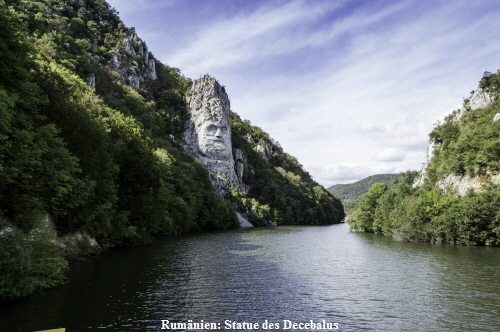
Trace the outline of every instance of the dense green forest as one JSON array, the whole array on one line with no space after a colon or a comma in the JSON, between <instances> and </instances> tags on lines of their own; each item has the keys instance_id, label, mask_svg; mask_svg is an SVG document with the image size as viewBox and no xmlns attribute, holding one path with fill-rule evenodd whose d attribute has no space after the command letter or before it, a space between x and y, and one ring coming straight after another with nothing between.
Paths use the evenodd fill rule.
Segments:
<instances>
[{"instance_id":1,"label":"dense green forest","mask_svg":"<svg viewBox=\"0 0 500 332\"><path fill-rule=\"evenodd\" d=\"M330 224L334 222L340 222L344 217L344 211L341 201L332 195L324 188L311 179L310 174L306 172L296 158L285 153L280 145L259 128L251 125L249 121L243 121L234 111L231 115L232 119L232 137L233 147L240 149L247 158L243 177L243 181L252 185L248 194L234 191L233 196L236 205L243 209L253 206L256 213L249 213L250 221L256 225L262 225L268 222L278 225L290 224L295 225L307 225ZM267 159L258 152L257 145L268 147L272 154Z\"/></svg>"},{"instance_id":2,"label":"dense green forest","mask_svg":"<svg viewBox=\"0 0 500 332\"><path fill-rule=\"evenodd\" d=\"M418 172L407 172L395 181L394 187L390 189L384 183L375 183L360 201L353 217L349 220L351 229L392 236L401 241L424 241L468 245L481 245L500 246L500 213L498 209L500 202L500 185L491 180L491 175L500 172L500 121L493 121L496 114L500 112L500 101L497 97L490 106L472 110L467 110L469 99L465 100L464 105L466 112L457 119L457 111L452 113L429 134L430 139L437 147L431 162L427 167L424 184L418 187L414 186ZM480 190L469 190L465 195L443 190L437 184L439 180L450 174L459 177L467 176L479 178L484 184ZM494 74L486 72L480 82L479 87L494 96L500 94L500 71Z\"/></svg>"},{"instance_id":3,"label":"dense green forest","mask_svg":"<svg viewBox=\"0 0 500 332\"><path fill-rule=\"evenodd\" d=\"M393 180L399 176L399 174L376 174L378 175L373 175L353 183L349 184L337 184L327 188L327 191L341 200L345 210L345 214L351 214L355 210L358 203L360 199L363 195L367 193L371 186L376 183L384 183L391 188Z\"/></svg>"},{"instance_id":4,"label":"dense green forest","mask_svg":"<svg viewBox=\"0 0 500 332\"><path fill-rule=\"evenodd\" d=\"M256 153L252 141L271 140L265 133L234 115L233 141L244 151L248 161L246 182L251 189L247 194L235 192L230 199L225 200L217 196L206 170L200 163L184 153L179 142L187 112L185 98L191 86L191 80L183 76L179 69L167 66L154 58L132 28L127 28L104 0L0 0L0 251L0 299L22 297L40 288L50 287L64 280L68 255L87 254L111 247L150 243L152 237L186 232L239 227L235 210L250 211L249 218L256 224L321 224L338 222L344 217L341 203L313 181L296 160L274 144L272 157L268 160ZM70 245L78 238L75 233L95 240L96 246ZM252 134L248 141L241 138L242 133Z\"/></svg>"}]
</instances>

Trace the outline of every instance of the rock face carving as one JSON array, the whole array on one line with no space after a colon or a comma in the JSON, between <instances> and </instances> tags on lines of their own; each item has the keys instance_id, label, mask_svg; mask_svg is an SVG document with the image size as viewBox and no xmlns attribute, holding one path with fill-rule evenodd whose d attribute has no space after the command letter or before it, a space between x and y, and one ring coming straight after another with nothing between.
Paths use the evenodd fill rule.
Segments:
<instances>
[{"instance_id":1,"label":"rock face carving","mask_svg":"<svg viewBox=\"0 0 500 332\"><path fill-rule=\"evenodd\" d=\"M241 162L243 158L241 151L237 151L237 159L233 155L231 136L230 103L224 88L212 77L207 75L195 81L190 94L187 98L187 102L190 118L185 124L183 138L192 150L194 157L202 163L210 173L212 182L220 195L226 194L231 187L244 191L244 186L241 180L243 173Z\"/></svg>"}]
</instances>

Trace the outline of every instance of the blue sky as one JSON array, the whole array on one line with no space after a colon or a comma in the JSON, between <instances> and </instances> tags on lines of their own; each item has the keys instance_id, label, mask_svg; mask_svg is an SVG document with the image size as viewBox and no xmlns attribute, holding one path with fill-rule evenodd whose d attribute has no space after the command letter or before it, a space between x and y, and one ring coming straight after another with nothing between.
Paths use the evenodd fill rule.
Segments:
<instances>
[{"instance_id":1,"label":"blue sky","mask_svg":"<svg viewBox=\"0 0 500 332\"><path fill-rule=\"evenodd\" d=\"M376 173L394 173L407 170L420 170L426 151L429 133L437 121L461 106L463 100L474 90L485 71L496 72L500 67L500 3L496 0L472 0L332 1L170 0L107 0L118 11L126 26L134 27L156 58L170 66L179 68L186 77L196 79L208 73L225 86L231 101L231 109L261 128L281 144L285 151L296 157L315 180L326 187L339 183L350 183Z\"/></svg>"}]
</instances>

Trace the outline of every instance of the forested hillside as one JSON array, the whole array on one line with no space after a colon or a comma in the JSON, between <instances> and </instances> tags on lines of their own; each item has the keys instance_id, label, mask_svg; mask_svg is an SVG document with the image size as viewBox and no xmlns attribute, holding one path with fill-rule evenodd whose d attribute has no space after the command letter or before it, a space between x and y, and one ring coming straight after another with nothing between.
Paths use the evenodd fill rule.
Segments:
<instances>
[{"instance_id":1,"label":"forested hillside","mask_svg":"<svg viewBox=\"0 0 500 332\"><path fill-rule=\"evenodd\" d=\"M355 209L357 204L362 196L367 193L371 186L376 183L384 183L391 188L393 180L400 176L397 174L376 174L378 175L373 175L353 183L349 184L339 184L332 186L327 189L331 194L339 198L342 202L347 214L351 214Z\"/></svg>"},{"instance_id":2,"label":"forested hillside","mask_svg":"<svg viewBox=\"0 0 500 332\"><path fill-rule=\"evenodd\" d=\"M329 224L339 222L344 218L344 210L341 202L311 178L310 174L306 172L296 158L284 152L280 145L259 128L251 125L249 121L243 121L234 111L232 115L232 135L233 147L242 150L243 154L247 158L243 175L243 181L251 186L248 194L233 191L233 198L241 209L249 209L255 212L249 214L252 223L258 225L265 224L270 221L277 225L291 224L296 225L308 225Z\"/></svg>"},{"instance_id":3,"label":"forested hillside","mask_svg":"<svg viewBox=\"0 0 500 332\"><path fill-rule=\"evenodd\" d=\"M368 192L369 188L375 183L381 182L386 184L390 187L392 185L392 181L401 174L376 174L363 179L353 183L347 184L339 184L326 188L329 192L342 200L355 200L361 198L361 196Z\"/></svg>"},{"instance_id":4,"label":"forested hillside","mask_svg":"<svg viewBox=\"0 0 500 332\"><path fill-rule=\"evenodd\" d=\"M183 152L180 140L186 113L185 99L192 82L181 74L180 70L161 63L148 50L145 42L138 38L133 28L127 28L104 0L0 0L0 180L0 299L24 296L39 288L50 287L64 280L67 255L95 253L109 247L149 243L152 237L194 231L239 227L235 209L251 210L254 223L261 224L335 223L344 216L341 204L313 181L295 160L277 147L269 160L247 149L249 194L236 193L229 201L217 196L204 166ZM243 147L251 143L237 138L243 127L256 138L268 135L238 119L232 137ZM261 180L287 189L268 188Z\"/></svg>"},{"instance_id":5,"label":"forested hillside","mask_svg":"<svg viewBox=\"0 0 500 332\"><path fill-rule=\"evenodd\" d=\"M500 201L499 175L500 171L500 100L497 98L500 92L500 71L494 74L486 72L480 82L479 88L471 94L471 98L465 99L463 107L449 115L443 122L438 124L429 135L432 149L429 162L420 176L417 172L408 172L396 181L394 188L390 189L384 184L378 183L372 186L367 195L362 198L350 223L352 229L392 236L403 241L425 241L469 245L485 245L496 246L500 245L500 214L498 208ZM472 109L470 99L487 101Z\"/></svg>"}]
</instances>

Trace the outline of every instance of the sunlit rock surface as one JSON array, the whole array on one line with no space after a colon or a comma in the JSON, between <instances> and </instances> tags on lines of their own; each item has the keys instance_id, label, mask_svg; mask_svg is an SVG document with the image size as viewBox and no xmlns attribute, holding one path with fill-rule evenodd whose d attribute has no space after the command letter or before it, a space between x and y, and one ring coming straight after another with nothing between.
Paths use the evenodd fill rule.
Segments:
<instances>
[{"instance_id":1,"label":"sunlit rock surface","mask_svg":"<svg viewBox=\"0 0 500 332\"><path fill-rule=\"evenodd\" d=\"M460 176L452 174L447 175L445 178L439 180L436 184L437 187L441 189L448 194L456 194L460 196L465 196L470 189L477 191L481 191L481 189L485 184L489 182L496 183L500 183L500 174L496 173L489 173L485 176L481 176L471 177L468 175Z\"/></svg>"},{"instance_id":2,"label":"sunlit rock surface","mask_svg":"<svg viewBox=\"0 0 500 332\"><path fill-rule=\"evenodd\" d=\"M236 159L233 155L231 136L230 101L224 87L219 84L214 78L206 75L194 82L191 92L187 98L187 102L190 118L185 124L183 137L188 146L192 149L193 156L205 166L210 174L212 182L221 196L225 195L232 187L241 191L245 189L241 180L243 175L243 156L240 150L235 149Z\"/></svg>"},{"instance_id":3,"label":"sunlit rock surface","mask_svg":"<svg viewBox=\"0 0 500 332\"><path fill-rule=\"evenodd\" d=\"M413 185L413 187L418 187L423 185L424 183L425 177L426 179L427 168L433 158L434 152L439 146L439 144L432 142L431 141L428 147L426 157L421 170L420 174L415 181Z\"/></svg>"},{"instance_id":4,"label":"sunlit rock surface","mask_svg":"<svg viewBox=\"0 0 500 332\"><path fill-rule=\"evenodd\" d=\"M458 111L455 116L453 120L457 123L463 115L468 111L471 111L479 108L483 108L489 106L495 100L495 96L491 94L486 91L484 91L480 88L479 88L473 92L468 101L464 103L464 104Z\"/></svg>"}]
</instances>

